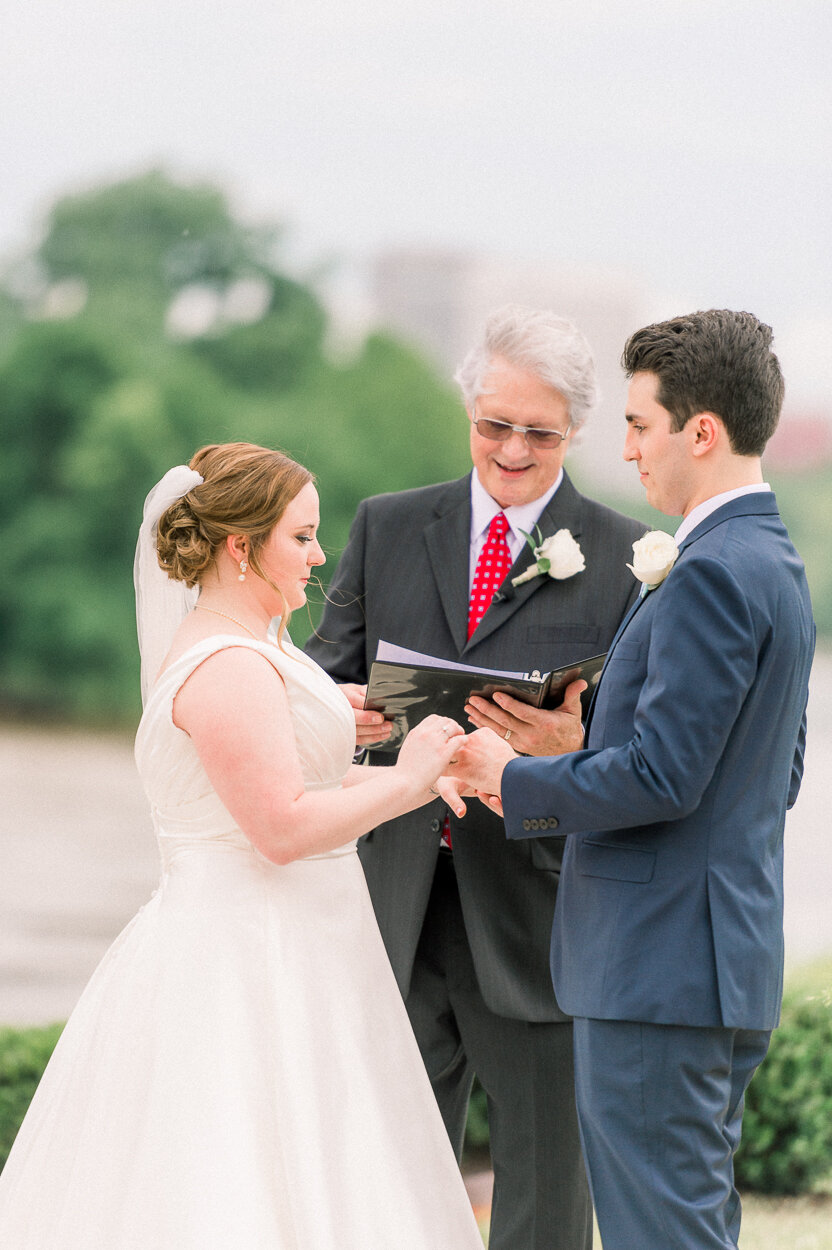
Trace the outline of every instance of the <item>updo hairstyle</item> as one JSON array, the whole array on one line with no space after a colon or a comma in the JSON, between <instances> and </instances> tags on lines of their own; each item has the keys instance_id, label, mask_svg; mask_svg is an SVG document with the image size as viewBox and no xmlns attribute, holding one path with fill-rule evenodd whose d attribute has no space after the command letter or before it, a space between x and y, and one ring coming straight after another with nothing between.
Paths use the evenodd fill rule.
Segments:
<instances>
[{"instance_id":1,"label":"updo hairstyle","mask_svg":"<svg viewBox=\"0 0 832 1250\"><path fill-rule=\"evenodd\" d=\"M205 479L165 511L158 521L157 552L159 564L171 579L184 582L188 587L196 586L215 560L228 535L246 535L249 540L249 564L256 574L271 584L260 566L257 554L289 504L305 485L315 480L311 472L281 452L248 443L238 442L205 446L196 452L188 465Z\"/></svg>"}]
</instances>

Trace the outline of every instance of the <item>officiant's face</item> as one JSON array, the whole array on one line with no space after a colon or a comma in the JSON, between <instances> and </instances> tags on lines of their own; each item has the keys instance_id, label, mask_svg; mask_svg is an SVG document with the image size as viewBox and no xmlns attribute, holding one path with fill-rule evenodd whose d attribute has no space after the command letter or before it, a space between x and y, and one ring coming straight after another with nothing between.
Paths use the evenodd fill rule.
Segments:
<instances>
[{"instance_id":1,"label":"officiant's face","mask_svg":"<svg viewBox=\"0 0 832 1250\"><path fill-rule=\"evenodd\" d=\"M529 444L523 434L514 431L505 441L496 441L482 435L474 421L490 420L514 425L566 432L569 425L569 410L566 398L535 375L498 356L492 362L472 412L470 440L472 460L483 487L501 507L530 503L545 494L555 481L561 469L571 436L557 442L555 446L543 448Z\"/></svg>"}]
</instances>

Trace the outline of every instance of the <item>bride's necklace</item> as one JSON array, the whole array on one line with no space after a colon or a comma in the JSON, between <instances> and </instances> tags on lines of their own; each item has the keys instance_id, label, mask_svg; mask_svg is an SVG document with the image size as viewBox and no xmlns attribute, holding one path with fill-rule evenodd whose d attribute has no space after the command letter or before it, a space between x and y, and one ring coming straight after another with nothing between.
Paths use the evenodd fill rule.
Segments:
<instances>
[{"instance_id":1,"label":"bride's necklace","mask_svg":"<svg viewBox=\"0 0 832 1250\"><path fill-rule=\"evenodd\" d=\"M236 624L243 629L258 641L262 641L255 632L251 630L248 626L238 620L233 616L219 610L208 607L198 602L195 607L203 611L211 613L229 620Z\"/></svg>"}]
</instances>

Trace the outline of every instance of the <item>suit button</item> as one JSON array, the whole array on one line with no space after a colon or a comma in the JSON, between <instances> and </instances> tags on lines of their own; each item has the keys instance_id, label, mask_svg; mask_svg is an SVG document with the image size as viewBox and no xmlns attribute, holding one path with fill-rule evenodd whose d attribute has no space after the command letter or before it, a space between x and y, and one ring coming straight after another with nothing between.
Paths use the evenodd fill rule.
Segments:
<instances>
[{"instance_id":1,"label":"suit button","mask_svg":"<svg viewBox=\"0 0 832 1250\"><path fill-rule=\"evenodd\" d=\"M557 828L559 823L557 819L553 817L549 817L546 823L547 827L551 829Z\"/></svg>"},{"instance_id":2,"label":"suit button","mask_svg":"<svg viewBox=\"0 0 832 1250\"><path fill-rule=\"evenodd\" d=\"M532 829L532 824L530 820L524 819L522 822L522 826L524 831L528 831Z\"/></svg>"},{"instance_id":3,"label":"suit button","mask_svg":"<svg viewBox=\"0 0 832 1250\"><path fill-rule=\"evenodd\" d=\"M536 819L532 818L529 822L529 828L532 830L538 830L540 827L540 821Z\"/></svg>"},{"instance_id":4,"label":"suit button","mask_svg":"<svg viewBox=\"0 0 832 1250\"><path fill-rule=\"evenodd\" d=\"M433 833L439 833L442 828L442 823L437 817L431 820L430 828Z\"/></svg>"}]
</instances>

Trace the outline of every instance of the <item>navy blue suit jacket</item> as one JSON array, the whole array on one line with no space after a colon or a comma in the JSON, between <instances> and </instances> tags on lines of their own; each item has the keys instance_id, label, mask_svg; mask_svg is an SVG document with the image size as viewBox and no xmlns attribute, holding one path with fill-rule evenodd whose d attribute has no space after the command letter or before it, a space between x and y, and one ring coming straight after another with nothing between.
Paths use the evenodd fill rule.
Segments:
<instances>
[{"instance_id":1,"label":"navy blue suit jacket","mask_svg":"<svg viewBox=\"0 0 832 1250\"><path fill-rule=\"evenodd\" d=\"M541 837L552 817L567 840L551 947L553 981L561 1006L575 1016L665 1024L770 1029L778 1022L782 983L782 844L786 808L795 801L802 773L805 711L815 631L803 565L789 539L771 492L744 495L719 507L688 536L666 581L636 603L615 638L591 710L585 750L561 758L512 760L503 774L503 798L509 838Z\"/></svg>"}]
</instances>

